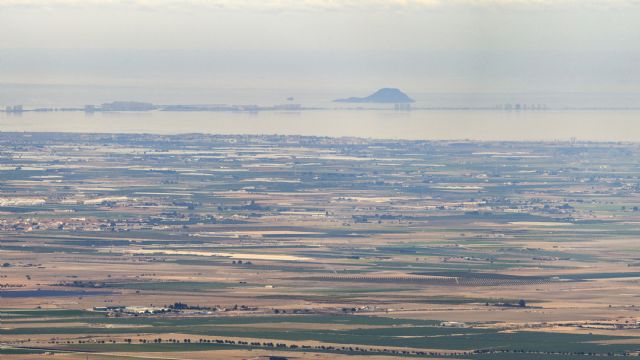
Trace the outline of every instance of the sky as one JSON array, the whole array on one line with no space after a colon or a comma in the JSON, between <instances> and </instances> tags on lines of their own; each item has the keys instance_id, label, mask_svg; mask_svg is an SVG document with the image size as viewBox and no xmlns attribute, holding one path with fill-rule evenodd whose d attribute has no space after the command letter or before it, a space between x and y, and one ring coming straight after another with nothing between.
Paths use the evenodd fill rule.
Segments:
<instances>
[{"instance_id":1,"label":"sky","mask_svg":"<svg viewBox=\"0 0 640 360\"><path fill-rule=\"evenodd\" d=\"M90 86L177 89L182 88L216 90L258 89L309 92L350 96L362 95L384 86L397 87L411 93L533 93L537 92L640 93L640 4L640 0L453 0L449 1L427 0L89 0L0 0L0 96L8 97L16 86Z\"/></svg>"}]
</instances>

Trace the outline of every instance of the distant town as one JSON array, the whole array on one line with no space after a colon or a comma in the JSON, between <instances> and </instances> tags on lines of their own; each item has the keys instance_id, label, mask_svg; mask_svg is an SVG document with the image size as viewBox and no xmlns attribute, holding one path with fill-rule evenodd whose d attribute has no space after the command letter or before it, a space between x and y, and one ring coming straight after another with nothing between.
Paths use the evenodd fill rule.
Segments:
<instances>
[{"instance_id":1,"label":"distant town","mask_svg":"<svg viewBox=\"0 0 640 360\"><path fill-rule=\"evenodd\" d=\"M108 112L148 112L153 111L176 112L246 112L253 113L269 111L297 112L311 110L336 110L332 107L304 106L298 103L287 103L270 105L242 104L231 105L225 104L180 104L160 105L146 102L130 101L112 101L100 105L88 104L81 107L28 107L21 104L7 105L0 109L0 112L11 114L18 114L26 112L83 112L87 113ZM409 103L385 103L389 107L380 107L380 103L375 106L369 106L339 107L339 109L350 110L387 110L401 111L424 110L457 110L461 111L468 110L511 111L546 111L569 110L638 110L640 107L601 107L597 106L583 107L568 107L557 106L553 107L546 104L531 103L511 103L497 104L493 106L413 106Z\"/></svg>"},{"instance_id":2,"label":"distant town","mask_svg":"<svg viewBox=\"0 0 640 360\"><path fill-rule=\"evenodd\" d=\"M3 108L5 113L17 114L25 112L83 112L87 113L106 112L142 112L155 111L178 112L246 112L255 113L265 111L276 111L297 112L305 110L334 110L334 107L303 106L299 103L295 103L295 97L287 97L284 103L272 105L243 104L239 105L217 104L178 104L160 105L147 102L133 101L117 101L107 102L100 105L88 104L81 107L27 107L21 104L7 105ZM349 110L385 110L380 106L389 106L385 109L400 111L423 110L469 110L518 111L577 110L638 110L640 107L611 107L595 106L579 107L557 106L553 107L543 103L530 103L524 102L502 103L484 106L439 106L435 105L425 106L412 106L416 101L398 88L382 88L365 97L351 97L332 100L333 103L355 104L351 107L342 105L338 109ZM367 106L362 104L375 104L375 106Z\"/></svg>"},{"instance_id":3,"label":"distant town","mask_svg":"<svg viewBox=\"0 0 640 360\"><path fill-rule=\"evenodd\" d=\"M128 101L114 101L98 105L88 104L83 107L41 107L27 108L22 105L9 105L5 107L4 112L9 113L20 113L29 111L38 112L46 112L63 111L61 112L83 111L88 113L99 112L127 112L134 111L138 112L153 111L226 111L240 112L275 111L298 111L304 108L299 104L282 104L269 106L251 105L201 104L203 105L186 105L182 104L174 105L158 105L146 102Z\"/></svg>"}]
</instances>

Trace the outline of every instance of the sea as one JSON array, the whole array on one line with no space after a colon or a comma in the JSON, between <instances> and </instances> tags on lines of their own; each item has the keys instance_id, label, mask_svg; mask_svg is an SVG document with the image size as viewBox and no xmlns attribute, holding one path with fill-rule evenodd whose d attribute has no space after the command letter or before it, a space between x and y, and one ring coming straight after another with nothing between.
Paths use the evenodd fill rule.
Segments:
<instances>
[{"instance_id":1,"label":"sea","mask_svg":"<svg viewBox=\"0 0 640 360\"><path fill-rule=\"evenodd\" d=\"M203 133L214 134L267 134L421 140L557 141L593 141L640 142L640 94L564 93L485 94L409 93L416 100L410 111L394 109L393 104L338 104L330 100L340 97L366 95L353 93L258 90L206 91L176 89L148 91L136 88L122 88L35 87L17 86L0 86L0 105L22 104L25 108L46 107L77 107L116 100L148 101L157 104L256 104L264 106L289 103L297 103L308 109L299 111L217 112L171 112L161 111L139 112L46 112L0 113L0 132L148 133L159 134ZM515 110L517 106L528 110Z\"/></svg>"}]
</instances>

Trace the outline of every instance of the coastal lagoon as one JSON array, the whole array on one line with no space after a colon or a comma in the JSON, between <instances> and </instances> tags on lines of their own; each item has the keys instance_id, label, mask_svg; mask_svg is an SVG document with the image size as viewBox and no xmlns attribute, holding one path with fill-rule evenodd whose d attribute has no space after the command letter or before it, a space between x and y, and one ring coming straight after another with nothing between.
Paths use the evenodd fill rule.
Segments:
<instances>
[{"instance_id":1,"label":"coastal lagoon","mask_svg":"<svg viewBox=\"0 0 640 360\"><path fill-rule=\"evenodd\" d=\"M619 141L640 141L640 110L567 110L523 111L473 110L415 110L411 111L330 109L332 110L304 110L296 112L266 111L256 113L242 112L118 112L106 113L62 112L48 112L0 113L0 132L56 132L180 134L185 133L230 134L268 134L430 140L517 140L534 141L540 140Z\"/></svg>"}]
</instances>

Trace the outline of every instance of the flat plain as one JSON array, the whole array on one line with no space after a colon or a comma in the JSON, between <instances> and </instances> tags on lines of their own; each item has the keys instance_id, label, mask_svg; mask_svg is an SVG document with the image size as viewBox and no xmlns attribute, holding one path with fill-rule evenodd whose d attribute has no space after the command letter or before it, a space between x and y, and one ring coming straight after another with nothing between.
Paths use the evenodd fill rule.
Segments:
<instances>
[{"instance_id":1,"label":"flat plain","mask_svg":"<svg viewBox=\"0 0 640 360\"><path fill-rule=\"evenodd\" d=\"M349 357L459 359L578 359L605 356L630 357L640 355L640 260L640 145L635 143L421 141L285 136L143 135L43 133L0 133L0 356L9 359L143 359L345 358Z\"/></svg>"}]
</instances>

